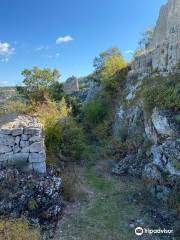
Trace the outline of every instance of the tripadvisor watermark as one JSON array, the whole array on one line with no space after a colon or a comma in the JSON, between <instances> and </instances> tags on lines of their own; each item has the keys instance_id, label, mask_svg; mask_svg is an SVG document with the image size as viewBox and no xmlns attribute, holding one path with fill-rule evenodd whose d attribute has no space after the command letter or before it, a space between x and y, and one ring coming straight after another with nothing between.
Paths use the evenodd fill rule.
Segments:
<instances>
[{"instance_id":1,"label":"tripadvisor watermark","mask_svg":"<svg viewBox=\"0 0 180 240\"><path fill-rule=\"evenodd\" d=\"M138 227L136 227L135 230L135 234L138 236L140 236L144 234L151 234L149 235L156 234L172 234L175 232L171 229L172 230L168 229L153 229Z\"/></svg>"}]
</instances>

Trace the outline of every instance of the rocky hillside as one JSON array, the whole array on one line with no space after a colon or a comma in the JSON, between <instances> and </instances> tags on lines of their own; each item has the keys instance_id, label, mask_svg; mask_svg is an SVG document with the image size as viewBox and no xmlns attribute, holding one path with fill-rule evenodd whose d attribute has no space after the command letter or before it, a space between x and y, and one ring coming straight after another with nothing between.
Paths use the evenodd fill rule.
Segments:
<instances>
[{"instance_id":1,"label":"rocky hillside","mask_svg":"<svg viewBox=\"0 0 180 240\"><path fill-rule=\"evenodd\" d=\"M17 97L17 93L15 89L16 88L6 87L1 87L0 90L0 110L1 112L5 110L5 106L6 102Z\"/></svg>"},{"instance_id":2,"label":"rocky hillside","mask_svg":"<svg viewBox=\"0 0 180 240\"><path fill-rule=\"evenodd\" d=\"M160 15L155 30L153 38L151 42L141 55L137 56L132 65L132 70L128 73L124 95L117 108L113 125L113 136L121 140L125 136L130 139L138 139L139 143L137 147L123 158L119 162L113 170L114 173L119 174L129 173L129 174L143 177L147 182L152 183L152 190L155 195L160 198L165 199L172 195L172 193L179 183L180 169L180 106L180 70L179 66L180 60L180 2L177 0L169 0L167 4L161 8Z\"/></svg>"},{"instance_id":3,"label":"rocky hillside","mask_svg":"<svg viewBox=\"0 0 180 240\"><path fill-rule=\"evenodd\" d=\"M180 166L180 70L180 2L177 0L169 0L168 3L161 8L160 13L153 35L152 39L136 57L129 67L127 77L122 81L123 72L118 75L116 80L117 86L112 92L110 97L107 101L111 101L111 106L108 110L110 117L111 134L114 140L119 141L119 146L125 146L126 150L119 158L115 158L117 163L113 168L113 173L120 175L127 174L140 177L147 183L154 196L164 201L169 201L169 198L174 198L173 201L177 201L177 193L179 188ZM88 101L98 101L107 91L102 82L97 90L97 84L92 85L89 90L88 97ZM115 104L115 114L112 118L112 109ZM112 79L108 88L112 87ZM103 103L104 109L107 106ZM119 88L116 93L114 92Z\"/></svg>"}]
</instances>

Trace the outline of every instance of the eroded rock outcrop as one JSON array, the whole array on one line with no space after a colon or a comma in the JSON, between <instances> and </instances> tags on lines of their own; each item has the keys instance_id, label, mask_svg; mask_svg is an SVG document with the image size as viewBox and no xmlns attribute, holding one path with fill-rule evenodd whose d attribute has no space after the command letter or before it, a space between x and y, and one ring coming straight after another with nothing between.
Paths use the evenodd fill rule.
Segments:
<instances>
[{"instance_id":1,"label":"eroded rock outcrop","mask_svg":"<svg viewBox=\"0 0 180 240\"><path fill-rule=\"evenodd\" d=\"M143 77L148 76L154 73L160 73L164 75L168 75L170 73L178 71L177 67L180 62L180 0L169 0L168 3L161 8L159 16L151 43L147 46L145 50L138 55L135 59L134 63L132 65L132 69L131 74L139 73L139 77Z\"/></svg>"},{"instance_id":2,"label":"eroded rock outcrop","mask_svg":"<svg viewBox=\"0 0 180 240\"><path fill-rule=\"evenodd\" d=\"M113 135L121 141L126 141L127 147L131 149L132 138L135 138L136 143L140 143L132 154L130 150L123 159L121 159L114 168L113 172L117 174L129 174L138 176L142 176L146 180L154 184L156 190L159 189L158 194L166 188L166 185L172 186L165 192L171 194L172 187L175 182L177 183L180 175L180 140L179 142L180 131L179 122L175 120L175 116L179 114L178 110L168 110L165 108L158 109L155 102L152 110L148 111L144 108L143 99L141 93L141 87L144 82L145 77L153 78L156 76L160 77L169 76L171 79L171 74L177 77L176 81L179 81L180 48L180 0L169 0L167 4L161 8L159 16L152 41L146 49L141 55L137 56L131 67L132 68L127 77L125 90L126 94L124 101L120 103L117 109L113 126Z\"/></svg>"},{"instance_id":3,"label":"eroded rock outcrop","mask_svg":"<svg viewBox=\"0 0 180 240\"><path fill-rule=\"evenodd\" d=\"M72 76L73 77L68 78L64 84L63 88L64 92L68 95L70 95L74 93L79 92L79 82L77 78Z\"/></svg>"},{"instance_id":4,"label":"eroded rock outcrop","mask_svg":"<svg viewBox=\"0 0 180 240\"><path fill-rule=\"evenodd\" d=\"M40 173L46 173L46 166L45 162L46 156L44 142L43 129L41 124L34 118L27 116L19 116L7 123L2 125L0 129L0 165L3 166L9 165L10 166L16 166L20 167L26 171L31 170L36 171Z\"/></svg>"}]
</instances>

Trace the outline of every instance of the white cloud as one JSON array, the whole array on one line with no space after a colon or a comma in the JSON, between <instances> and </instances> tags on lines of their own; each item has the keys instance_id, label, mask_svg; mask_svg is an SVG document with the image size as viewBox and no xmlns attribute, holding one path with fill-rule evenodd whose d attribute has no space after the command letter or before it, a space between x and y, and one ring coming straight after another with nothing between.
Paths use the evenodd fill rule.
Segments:
<instances>
[{"instance_id":1,"label":"white cloud","mask_svg":"<svg viewBox=\"0 0 180 240\"><path fill-rule=\"evenodd\" d=\"M75 40L69 35L66 36L57 38L56 43L57 44L65 43L71 41Z\"/></svg>"},{"instance_id":2,"label":"white cloud","mask_svg":"<svg viewBox=\"0 0 180 240\"><path fill-rule=\"evenodd\" d=\"M133 50L129 49L123 52L126 54L133 54L135 52Z\"/></svg>"},{"instance_id":3,"label":"white cloud","mask_svg":"<svg viewBox=\"0 0 180 240\"><path fill-rule=\"evenodd\" d=\"M9 62L9 58L7 57L4 58L3 59L2 57L1 62L5 63Z\"/></svg>"},{"instance_id":4,"label":"white cloud","mask_svg":"<svg viewBox=\"0 0 180 240\"><path fill-rule=\"evenodd\" d=\"M34 50L37 51L48 50L50 48L48 46L44 46L42 45L38 47Z\"/></svg>"},{"instance_id":5,"label":"white cloud","mask_svg":"<svg viewBox=\"0 0 180 240\"><path fill-rule=\"evenodd\" d=\"M12 48L9 43L4 42L6 43L4 43L0 42L0 56L3 57L7 57L13 54L15 50L15 48Z\"/></svg>"}]
</instances>

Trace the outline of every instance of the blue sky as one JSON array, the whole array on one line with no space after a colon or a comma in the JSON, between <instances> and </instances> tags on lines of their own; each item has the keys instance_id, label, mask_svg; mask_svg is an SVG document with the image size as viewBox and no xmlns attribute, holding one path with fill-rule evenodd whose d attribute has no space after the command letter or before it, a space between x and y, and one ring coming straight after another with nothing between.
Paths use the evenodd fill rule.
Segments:
<instances>
[{"instance_id":1,"label":"blue sky","mask_svg":"<svg viewBox=\"0 0 180 240\"><path fill-rule=\"evenodd\" d=\"M20 84L22 80L21 71L25 68L31 68L34 66L56 68L60 71L62 82L68 77L73 75L78 76L84 76L90 73L93 69L92 63L95 56L110 47L118 47L127 61L132 55L131 51L135 50L141 33L148 27L154 25L158 16L160 6L166 2L166 0L79 0L0 0L0 85L13 85Z\"/></svg>"}]
</instances>

